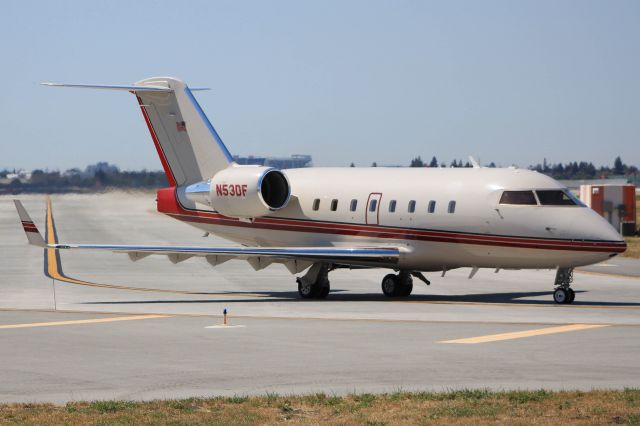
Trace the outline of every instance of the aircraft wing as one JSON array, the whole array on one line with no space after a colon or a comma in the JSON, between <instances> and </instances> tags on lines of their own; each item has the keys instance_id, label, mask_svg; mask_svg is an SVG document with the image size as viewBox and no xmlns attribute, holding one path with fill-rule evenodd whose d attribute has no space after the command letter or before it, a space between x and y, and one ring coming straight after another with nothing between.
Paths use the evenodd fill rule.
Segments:
<instances>
[{"instance_id":1,"label":"aircraft wing","mask_svg":"<svg viewBox=\"0 0 640 426\"><path fill-rule=\"evenodd\" d=\"M21 221L29 243L42 248L58 250L76 249L106 251L128 254L131 260L135 261L151 255L166 255L175 264L195 256L205 257L208 262L215 266L231 259L240 259L247 260L255 270L260 270L274 262L285 264L292 274L300 272L317 262L324 262L349 266L392 266L398 263L401 254L400 248L386 246L374 247L219 247L169 246L139 245L79 244L58 243L56 237L46 242L20 201L14 200ZM49 209L48 214L48 223L51 214Z\"/></svg>"}]
</instances>

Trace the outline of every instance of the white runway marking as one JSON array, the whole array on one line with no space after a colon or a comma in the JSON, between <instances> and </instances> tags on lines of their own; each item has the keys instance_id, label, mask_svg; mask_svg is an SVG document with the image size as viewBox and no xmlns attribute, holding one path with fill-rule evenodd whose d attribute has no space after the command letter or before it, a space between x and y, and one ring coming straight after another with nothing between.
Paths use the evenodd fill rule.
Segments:
<instances>
[{"instance_id":1,"label":"white runway marking","mask_svg":"<svg viewBox=\"0 0 640 426\"><path fill-rule=\"evenodd\" d=\"M215 325L211 326L207 326L203 328L210 329L222 329L239 328L243 328L246 326L244 325Z\"/></svg>"}]
</instances>

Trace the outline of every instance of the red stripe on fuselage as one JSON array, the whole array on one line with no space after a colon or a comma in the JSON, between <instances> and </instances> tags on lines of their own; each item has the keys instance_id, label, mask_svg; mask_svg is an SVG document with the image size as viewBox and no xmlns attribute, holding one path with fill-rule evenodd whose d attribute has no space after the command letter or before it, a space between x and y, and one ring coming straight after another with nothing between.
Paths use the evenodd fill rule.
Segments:
<instances>
[{"instance_id":1,"label":"red stripe on fuselage","mask_svg":"<svg viewBox=\"0 0 640 426\"><path fill-rule=\"evenodd\" d=\"M472 234L449 231L437 231L379 226L323 222L301 219L275 218L256 218L253 223L242 222L238 219L227 217L217 213L189 210L184 209L176 198L174 187L158 191L158 210L163 213L182 221L215 225L286 231L344 235L390 239L426 241L478 245L555 250L560 250L621 253L625 251L627 245L623 242L599 241L578 241L550 239Z\"/></svg>"}]
</instances>

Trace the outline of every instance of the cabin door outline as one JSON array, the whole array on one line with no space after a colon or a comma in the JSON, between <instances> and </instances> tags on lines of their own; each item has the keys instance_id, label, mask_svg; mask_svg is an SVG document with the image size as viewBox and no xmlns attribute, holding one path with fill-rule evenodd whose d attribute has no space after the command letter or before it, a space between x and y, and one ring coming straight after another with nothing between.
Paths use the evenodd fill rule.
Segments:
<instances>
[{"instance_id":1,"label":"cabin door outline","mask_svg":"<svg viewBox=\"0 0 640 426\"><path fill-rule=\"evenodd\" d=\"M369 225L379 225L379 218L380 206L382 197L382 193L378 192L373 192L369 194L365 208L366 208L365 217L365 223ZM375 200L375 205L372 209L372 204Z\"/></svg>"}]
</instances>

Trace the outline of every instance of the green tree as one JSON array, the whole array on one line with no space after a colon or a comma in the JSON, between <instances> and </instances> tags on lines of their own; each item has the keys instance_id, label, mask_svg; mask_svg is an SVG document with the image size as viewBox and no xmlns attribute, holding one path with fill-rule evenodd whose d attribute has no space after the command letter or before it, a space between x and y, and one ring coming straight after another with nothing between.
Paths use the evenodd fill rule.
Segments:
<instances>
[{"instance_id":1,"label":"green tree","mask_svg":"<svg viewBox=\"0 0 640 426\"><path fill-rule=\"evenodd\" d=\"M614 165L613 172L614 174L621 175L625 173L625 168L626 168L623 162L622 161L620 156L617 156L614 161Z\"/></svg>"},{"instance_id":2,"label":"green tree","mask_svg":"<svg viewBox=\"0 0 640 426\"><path fill-rule=\"evenodd\" d=\"M410 168L411 167L424 167L424 162L422 161L420 156L418 156L411 160Z\"/></svg>"}]
</instances>

